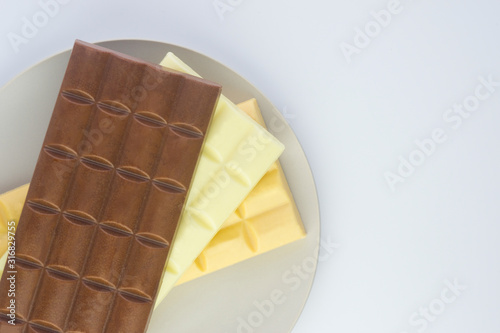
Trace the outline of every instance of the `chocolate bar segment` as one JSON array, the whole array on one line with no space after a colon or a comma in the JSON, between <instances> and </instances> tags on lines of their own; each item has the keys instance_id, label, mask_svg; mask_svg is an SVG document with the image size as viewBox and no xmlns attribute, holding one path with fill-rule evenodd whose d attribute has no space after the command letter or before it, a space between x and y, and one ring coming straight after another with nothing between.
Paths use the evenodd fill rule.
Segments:
<instances>
[{"instance_id":1,"label":"chocolate bar segment","mask_svg":"<svg viewBox=\"0 0 500 333\"><path fill-rule=\"evenodd\" d=\"M34 174L16 234L16 328L7 325L10 304L8 275L11 268L6 267L0 283L0 327L15 332L142 332L146 330L157 294L162 273L210 121L221 90L219 85L184 74L168 71L158 66L90 44L77 41L74 46Z\"/></svg>"}]
</instances>

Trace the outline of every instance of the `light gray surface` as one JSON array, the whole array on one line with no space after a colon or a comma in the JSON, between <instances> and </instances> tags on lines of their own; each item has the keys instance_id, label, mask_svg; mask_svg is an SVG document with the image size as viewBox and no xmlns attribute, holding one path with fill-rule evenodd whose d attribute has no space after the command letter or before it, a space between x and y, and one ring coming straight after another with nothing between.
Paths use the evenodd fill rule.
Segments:
<instances>
[{"instance_id":1,"label":"light gray surface","mask_svg":"<svg viewBox=\"0 0 500 333\"><path fill-rule=\"evenodd\" d=\"M71 46L75 38L91 41L131 38L155 40L186 46L212 57L234 69L260 89L286 116L305 151L317 183L321 212L321 239L340 244L332 253L323 250L310 298L293 332L392 333L441 332L460 333L500 331L498 312L500 305L500 269L499 156L500 93L498 89L456 130L443 119L443 113L475 92L479 76L491 76L500 82L499 2L490 0L438 1L401 0L401 9L379 33L348 62L340 49L342 43L353 44L357 28L374 26L372 13L388 7L390 0L331 1L263 0L222 0L234 4L221 21L213 6L214 0L71 1L15 54L6 36L10 32L20 33L23 17L32 17L40 8L37 2L0 0L0 85L35 63ZM436 151L392 192L384 178L384 172L397 172L400 155L407 158L417 147L414 141L429 138L434 128L443 128L449 139L437 147ZM455 300L426 319L419 314L421 308L440 305L441 292L447 288L446 279L455 280L468 287ZM276 333L264 325L260 331Z\"/></svg>"}]
</instances>

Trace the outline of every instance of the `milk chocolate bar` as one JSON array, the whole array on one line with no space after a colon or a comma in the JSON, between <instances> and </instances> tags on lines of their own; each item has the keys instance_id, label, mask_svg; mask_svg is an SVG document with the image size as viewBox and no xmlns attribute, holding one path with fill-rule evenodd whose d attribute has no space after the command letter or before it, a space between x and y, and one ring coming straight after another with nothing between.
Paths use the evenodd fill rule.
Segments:
<instances>
[{"instance_id":1,"label":"milk chocolate bar","mask_svg":"<svg viewBox=\"0 0 500 333\"><path fill-rule=\"evenodd\" d=\"M0 327L4 328L11 312L9 306L15 300L16 332L144 332L147 328L170 247L212 115L221 91L221 86L191 76L166 70L159 66L93 45L76 41L39 157L16 233L15 267L6 265L0 284L0 316L3 322ZM15 275L15 297L9 296L10 275Z\"/></svg>"}]
</instances>

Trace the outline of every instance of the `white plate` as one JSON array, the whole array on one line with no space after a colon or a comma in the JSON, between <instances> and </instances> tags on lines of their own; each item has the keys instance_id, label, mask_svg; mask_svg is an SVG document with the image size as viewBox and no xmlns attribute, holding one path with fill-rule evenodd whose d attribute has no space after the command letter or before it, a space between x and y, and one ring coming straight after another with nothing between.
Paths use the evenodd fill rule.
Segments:
<instances>
[{"instance_id":1,"label":"white plate","mask_svg":"<svg viewBox=\"0 0 500 333\"><path fill-rule=\"evenodd\" d=\"M222 84L224 94L236 103L255 97L271 132L287 147L280 159L303 220L307 233L307 238L176 287L153 313L148 332L157 333L168 331L177 333L192 332L216 333L227 332L249 333L266 332L280 333L291 331L304 306L312 286L318 257L320 228L318 203L314 180L305 156L293 132L284 119L268 99L246 80L225 66L197 52L166 43L140 40L121 40L98 43L103 46L156 63L169 51L173 52L205 78ZM0 193L30 181L32 174L70 54L66 51L45 60L15 78L0 90L0 111L2 116L0 124L0 148L3 158L0 164Z\"/></svg>"}]
</instances>

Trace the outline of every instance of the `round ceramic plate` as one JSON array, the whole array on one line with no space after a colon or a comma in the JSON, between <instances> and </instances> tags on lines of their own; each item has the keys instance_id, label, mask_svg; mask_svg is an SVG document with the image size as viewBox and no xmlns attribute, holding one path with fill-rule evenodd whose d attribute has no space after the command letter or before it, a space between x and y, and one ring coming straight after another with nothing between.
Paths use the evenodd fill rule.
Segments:
<instances>
[{"instance_id":1,"label":"round ceramic plate","mask_svg":"<svg viewBox=\"0 0 500 333\"><path fill-rule=\"evenodd\" d=\"M164 43L140 40L121 40L98 43L102 46L153 62L158 63L168 51L172 51L202 76L223 86L223 93L234 102L238 103L254 97L258 102L269 129L287 147L280 159L307 232L306 238L176 287L153 313L148 332L157 333L168 331L177 333L192 332L216 333L227 332L247 333L266 332L290 332L302 311L312 286L318 257L320 228L318 203L314 180L305 156L293 132L281 115L266 97L247 81L233 71L212 59L191 50ZM14 79L0 90L0 107L2 119L0 123L0 149L3 158L0 164L0 193L28 182L31 177L71 51L66 51L41 62Z\"/></svg>"}]
</instances>

